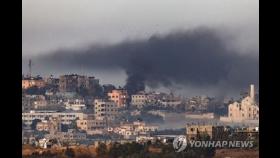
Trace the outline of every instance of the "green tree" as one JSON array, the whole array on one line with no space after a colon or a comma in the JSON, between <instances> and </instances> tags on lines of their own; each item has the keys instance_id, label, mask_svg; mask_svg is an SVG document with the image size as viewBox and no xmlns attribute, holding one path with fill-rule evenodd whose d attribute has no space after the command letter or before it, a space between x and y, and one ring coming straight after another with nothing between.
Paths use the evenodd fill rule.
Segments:
<instances>
[{"instance_id":1,"label":"green tree","mask_svg":"<svg viewBox=\"0 0 280 158\"><path fill-rule=\"evenodd\" d=\"M70 158L74 158L75 157L75 153L73 149L72 148L68 148L67 146L65 153L66 156Z\"/></svg>"},{"instance_id":2,"label":"green tree","mask_svg":"<svg viewBox=\"0 0 280 158\"><path fill-rule=\"evenodd\" d=\"M113 158L118 157L121 155L120 147L122 145L118 143L114 143L110 149L109 152L109 157L115 157Z\"/></svg>"},{"instance_id":3,"label":"green tree","mask_svg":"<svg viewBox=\"0 0 280 158\"><path fill-rule=\"evenodd\" d=\"M99 157L104 157L107 153L107 148L106 144L102 143L100 143L97 148L96 150L98 158Z\"/></svg>"}]
</instances>

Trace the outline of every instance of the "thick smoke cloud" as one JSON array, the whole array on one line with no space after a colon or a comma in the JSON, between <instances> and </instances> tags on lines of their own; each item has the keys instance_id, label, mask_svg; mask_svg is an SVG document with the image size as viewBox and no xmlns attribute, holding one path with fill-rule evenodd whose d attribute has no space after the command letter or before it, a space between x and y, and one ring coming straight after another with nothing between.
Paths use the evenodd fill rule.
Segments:
<instances>
[{"instance_id":1,"label":"thick smoke cloud","mask_svg":"<svg viewBox=\"0 0 280 158\"><path fill-rule=\"evenodd\" d=\"M119 44L107 46L96 45L88 48L72 50L59 50L50 55L41 56L37 58L41 64L50 65L54 67L66 69L76 68L82 66L86 68L101 69L110 69L119 68L124 69L127 75L126 87L129 91L129 93L133 93L137 91L142 90L147 86L155 88L159 86L170 87L175 84L177 85L206 86L214 86L222 83L231 87L242 88L246 87L251 83L258 83L258 57L240 53L228 49L226 39L221 37L217 31L205 28L194 29L196 30L184 31L180 31L166 35L155 35L146 40L130 41L126 41Z\"/></svg>"}]
</instances>

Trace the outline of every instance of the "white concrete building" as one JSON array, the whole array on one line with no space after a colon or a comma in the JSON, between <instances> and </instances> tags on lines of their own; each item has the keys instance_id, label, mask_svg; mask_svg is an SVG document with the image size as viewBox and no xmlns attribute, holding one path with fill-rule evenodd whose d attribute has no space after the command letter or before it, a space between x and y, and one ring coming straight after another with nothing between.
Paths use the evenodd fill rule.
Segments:
<instances>
[{"instance_id":1,"label":"white concrete building","mask_svg":"<svg viewBox=\"0 0 280 158\"><path fill-rule=\"evenodd\" d=\"M71 110L77 111L86 109L85 101L82 99L78 99L70 100L68 99L65 103L64 101L65 108Z\"/></svg>"},{"instance_id":2,"label":"white concrete building","mask_svg":"<svg viewBox=\"0 0 280 158\"><path fill-rule=\"evenodd\" d=\"M160 99L160 102L163 106L168 107L166 106L174 107L179 105L183 102L181 100L177 99L162 99L161 101Z\"/></svg>"},{"instance_id":3,"label":"white concrete building","mask_svg":"<svg viewBox=\"0 0 280 158\"><path fill-rule=\"evenodd\" d=\"M50 133L52 134L46 134L45 136L47 140L54 139L56 139L63 142L70 142L82 140L86 140L86 133L82 133L72 129L68 129L68 131L66 132L57 132L54 134Z\"/></svg>"},{"instance_id":4,"label":"white concrete building","mask_svg":"<svg viewBox=\"0 0 280 158\"><path fill-rule=\"evenodd\" d=\"M71 124L71 122L76 120L77 119L82 119L87 117L87 115L81 112L65 112L47 111L29 111L31 112L26 112L22 113L22 118L23 122L27 125L31 125L33 120L38 119L43 121L44 120L48 117L49 118L59 118L62 124Z\"/></svg>"},{"instance_id":5,"label":"white concrete building","mask_svg":"<svg viewBox=\"0 0 280 158\"><path fill-rule=\"evenodd\" d=\"M78 128L87 132L87 134L102 134L106 128L106 122L105 120L89 119L80 119L75 122L77 122L77 126Z\"/></svg>"},{"instance_id":6,"label":"white concrete building","mask_svg":"<svg viewBox=\"0 0 280 158\"><path fill-rule=\"evenodd\" d=\"M254 85L250 85L250 95L244 98L241 102L242 103L236 102L235 102L229 105L228 110L228 117L221 117L221 121L232 122L239 122L253 120L259 120L259 107L255 102L255 94Z\"/></svg>"},{"instance_id":7,"label":"white concrete building","mask_svg":"<svg viewBox=\"0 0 280 158\"><path fill-rule=\"evenodd\" d=\"M94 102L94 107L95 119L104 120L104 119L109 120L113 120L117 117L118 113L118 109L117 104L113 101L109 101L102 99L95 99Z\"/></svg>"},{"instance_id":8,"label":"white concrete building","mask_svg":"<svg viewBox=\"0 0 280 158\"><path fill-rule=\"evenodd\" d=\"M137 94L131 95L131 105L138 106L136 107L141 107L145 105L147 103L148 99L148 98L147 94L143 93L141 93Z\"/></svg>"},{"instance_id":9,"label":"white concrete building","mask_svg":"<svg viewBox=\"0 0 280 158\"><path fill-rule=\"evenodd\" d=\"M120 125L120 126L113 129L113 132L121 135L126 139L136 138L136 136L143 135L144 135L150 132L154 132L154 131L158 130L158 126L154 126L146 125L144 122L136 121L132 123L127 123Z\"/></svg>"}]
</instances>

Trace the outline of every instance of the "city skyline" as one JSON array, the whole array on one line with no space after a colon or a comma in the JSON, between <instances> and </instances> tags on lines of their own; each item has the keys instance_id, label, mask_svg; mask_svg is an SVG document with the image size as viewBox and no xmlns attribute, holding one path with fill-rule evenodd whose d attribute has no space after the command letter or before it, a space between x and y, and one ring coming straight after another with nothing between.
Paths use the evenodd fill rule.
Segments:
<instances>
[{"instance_id":1,"label":"city skyline","mask_svg":"<svg viewBox=\"0 0 280 158\"><path fill-rule=\"evenodd\" d=\"M246 88L246 85L253 83L258 87L258 32L259 27L258 12L259 1L230 1L225 2L220 0L211 1L178 1L130 2L125 0L109 3L98 1L89 1L85 0L80 2L74 1L44 1L40 2L39 1L23 1L23 66L22 71L26 74L28 58L34 60L33 72L44 76L75 73L93 75L101 79L104 84L109 83L119 86L123 86L127 83L128 71L130 68L117 65L110 67L105 70L98 67L101 64L92 66L82 61L76 60L76 64L71 61L71 52L77 52L82 55L88 48L95 47L105 47L104 51L110 50L112 47L133 42L145 42L154 37L164 37L174 34L178 32L183 34L203 27L212 31L222 40L222 49L215 49L211 51L223 51L220 55L213 56L212 61L209 55L207 63L197 63L191 64L194 70L179 71L175 76L181 73L192 73L197 71L197 74L204 74L197 77L206 79L196 85L190 76L185 76L185 81L175 79L171 79L171 82L176 82L171 87L161 86L156 87L156 89L175 89L181 93L195 95L197 94L238 96L240 89ZM225 67L237 67L232 70L226 69L227 73L219 74L214 83L207 84L212 78L207 78L207 71L213 71L216 69L203 70L217 62L218 68ZM45 57L50 58L55 52L59 56L61 52L66 53L65 56L59 58L58 63L54 60L46 61ZM194 65L203 65L202 71L199 69L196 70ZM187 61L204 61L200 58L194 58ZM177 65L171 70L176 72L179 69ZM161 78L166 78L166 72L161 74ZM238 83L245 79L244 85ZM169 62L175 63L176 59ZM169 59L174 58L170 54ZM70 64L62 64L70 61ZM236 62L230 63L232 59ZM204 50L208 50L207 45ZM228 82L229 78L233 82ZM227 54L233 54L231 57ZM48 10L52 10L51 14ZM125 60L129 62L129 58ZM188 50L184 48L183 51ZM223 53L226 55L225 59Z\"/></svg>"},{"instance_id":2,"label":"city skyline","mask_svg":"<svg viewBox=\"0 0 280 158\"><path fill-rule=\"evenodd\" d=\"M175 89L185 94L232 95L238 96L240 89L246 88L246 85L253 83L258 87L258 32L259 26L258 13L259 1L229 1L225 2L220 0L210 1L152 1L131 2L126 0L109 3L98 1L44 1L30 1L23 1L23 47L22 72L26 73L29 58L34 61L33 72L44 76L75 73L95 75L105 83L111 83L121 86L126 85L132 70L135 75L135 69L130 65L126 64L133 61L124 53L120 53L113 48L125 46L132 47L141 42L143 46L134 48L144 50L148 47L147 41L155 37L177 44L181 42L167 37L176 34L186 34L185 38L191 38L195 43L195 38L190 35L192 31L200 32L200 27L209 31L200 39L217 46L211 47L198 43L202 47L202 51L191 51L190 47L178 47L175 51L162 54L153 52L162 50L156 48L152 51L154 55L165 56L175 65L176 61L186 57L186 63L191 63L182 66L176 65L168 71L160 72L167 69L161 64L161 68L150 73L162 78L169 78L165 81L157 80L158 87L147 78L156 78L156 76L142 76L146 87L160 89ZM107 61L101 60L95 60L95 49L105 52L111 51L120 56L124 56L124 60L120 60L115 57ZM93 65L86 60L93 58L93 63L102 62L107 65L106 70L101 63ZM208 60L195 56L195 54L204 54ZM139 57L139 62L147 62L147 57ZM173 48L172 44L167 45L163 43L164 49ZM163 63L166 59L160 57L158 62ZM91 52L91 56L85 56L86 51ZM153 67L158 64L144 63ZM201 52L209 50L209 55ZM185 51L190 51L185 55L180 55ZM135 65L144 69L143 65ZM52 58L53 53L58 58ZM72 56L73 52L79 56ZM148 50L146 54L152 54ZM186 75L178 78L181 74ZM187 60L187 56L192 56ZM173 58L179 55L177 59ZM75 59L74 63L71 58ZM197 65L201 65L199 69Z\"/></svg>"},{"instance_id":3,"label":"city skyline","mask_svg":"<svg viewBox=\"0 0 280 158\"><path fill-rule=\"evenodd\" d=\"M143 0L136 1L128 0L116 0L112 1L100 0L22 0L22 90L21 94L22 142L22 157L45 157L94 158L129 157L133 158L146 157L205 157L209 158L224 157L252 158L259 157L259 124L262 111L259 93L259 0Z\"/></svg>"}]
</instances>

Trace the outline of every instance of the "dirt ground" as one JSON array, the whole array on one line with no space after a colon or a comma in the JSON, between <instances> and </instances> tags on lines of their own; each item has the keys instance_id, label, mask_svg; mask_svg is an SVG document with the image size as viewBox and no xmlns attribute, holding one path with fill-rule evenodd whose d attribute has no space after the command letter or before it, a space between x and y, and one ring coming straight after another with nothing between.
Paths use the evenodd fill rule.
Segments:
<instances>
[{"instance_id":1,"label":"dirt ground","mask_svg":"<svg viewBox=\"0 0 280 158\"><path fill-rule=\"evenodd\" d=\"M50 151L52 153L62 153L65 149L66 151L66 147L60 147L48 149L35 148L31 146L27 145L24 145L22 148L22 156L28 156L35 152L41 153L45 151ZM71 146L73 147L69 147L73 149L77 156L78 155L87 153L88 154L95 155L96 153L96 148L93 146L87 146L89 147L83 146Z\"/></svg>"},{"instance_id":2,"label":"dirt ground","mask_svg":"<svg viewBox=\"0 0 280 158\"><path fill-rule=\"evenodd\" d=\"M258 150L248 149L244 150L246 149L220 149L216 150L216 153L214 158L259 158L259 152Z\"/></svg>"}]
</instances>

